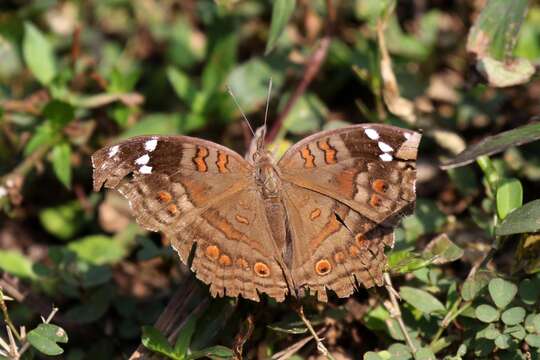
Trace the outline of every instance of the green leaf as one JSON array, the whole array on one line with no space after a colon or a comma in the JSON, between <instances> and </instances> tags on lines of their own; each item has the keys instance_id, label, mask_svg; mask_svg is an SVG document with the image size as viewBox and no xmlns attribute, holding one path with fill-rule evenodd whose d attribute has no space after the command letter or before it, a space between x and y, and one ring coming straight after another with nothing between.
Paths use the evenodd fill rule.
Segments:
<instances>
[{"instance_id":1,"label":"green leaf","mask_svg":"<svg viewBox=\"0 0 540 360\"><path fill-rule=\"evenodd\" d=\"M438 208L435 202L429 199L423 198L417 198L416 209L414 214L403 219L402 224L405 231L405 235L407 242L415 242L419 236L426 234L433 233L443 226L446 221L446 217Z\"/></svg>"},{"instance_id":2,"label":"green leaf","mask_svg":"<svg viewBox=\"0 0 540 360\"><path fill-rule=\"evenodd\" d=\"M525 328L521 325L517 324L519 325L511 326L510 326L505 329L504 328L504 333L509 335L516 339L520 340L520 341L524 339L526 335L526 333Z\"/></svg>"},{"instance_id":3,"label":"green leaf","mask_svg":"<svg viewBox=\"0 0 540 360\"><path fill-rule=\"evenodd\" d=\"M521 299L525 304L530 305L534 305L538 299L540 292L540 281L534 281L530 279L525 279L520 282L519 287L519 295Z\"/></svg>"},{"instance_id":4,"label":"green leaf","mask_svg":"<svg viewBox=\"0 0 540 360\"><path fill-rule=\"evenodd\" d=\"M413 357L409 348L407 345L400 343L395 343L389 346L388 350L391 355L390 359L395 360L393 359L400 360L406 360L413 359Z\"/></svg>"},{"instance_id":5,"label":"green leaf","mask_svg":"<svg viewBox=\"0 0 540 360\"><path fill-rule=\"evenodd\" d=\"M64 142L54 146L52 150L52 163L54 172L57 177L62 183L66 188L71 189L71 180L72 176L71 165L71 148L68 142Z\"/></svg>"},{"instance_id":6,"label":"green leaf","mask_svg":"<svg viewBox=\"0 0 540 360\"><path fill-rule=\"evenodd\" d=\"M502 320L505 324L510 326L519 324L523 322L525 318L526 312L524 308L520 307L512 307L502 313L501 318Z\"/></svg>"},{"instance_id":7,"label":"green leaf","mask_svg":"<svg viewBox=\"0 0 540 360\"><path fill-rule=\"evenodd\" d=\"M43 116L50 120L52 125L55 130L61 129L75 117L74 107L65 102L58 100L54 99L47 103L47 104L43 110Z\"/></svg>"},{"instance_id":8,"label":"green leaf","mask_svg":"<svg viewBox=\"0 0 540 360\"><path fill-rule=\"evenodd\" d=\"M27 334L27 340L32 346L42 353L50 356L62 354L63 350L57 343L68 343L68 337L65 331L57 325L42 323Z\"/></svg>"},{"instance_id":9,"label":"green leaf","mask_svg":"<svg viewBox=\"0 0 540 360\"><path fill-rule=\"evenodd\" d=\"M454 184L461 194L465 196L471 196L478 193L479 186L473 166L468 166L466 167L460 167L448 169L448 175Z\"/></svg>"},{"instance_id":10,"label":"green leaf","mask_svg":"<svg viewBox=\"0 0 540 360\"><path fill-rule=\"evenodd\" d=\"M457 260L463 256L464 252L461 248L453 243L448 237L446 233L444 233L434 238L425 248L423 254L425 259L431 259L432 262L436 264L442 264L450 262Z\"/></svg>"},{"instance_id":11,"label":"green leaf","mask_svg":"<svg viewBox=\"0 0 540 360\"><path fill-rule=\"evenodd\" d=\"M39 219L42 226L51 234L60 239L65 240L71 239L76 234L80 231L86 221L84 211L79 201L72 201L67 203L53 207L43 209L39 214Z\"/></svg>"},{"instance_id":12,"label":"green leaf","mask_svg":"<svg viewBox=\"0 0 540 360\"><path fill-rule=\"evenodd\" d=\"M531 232L536 232L540 230L540 199L537 199L526 204L509 214L496 228L496 235L501 236Z\"/></svg>"},{"instance_id":13,"label":"green leaf","mask_svg":"<svg viewBox=\"0 0 540 360\"><path fill-rule=\"evenodd\" d=\"M19 252L15 250L0 250L0 268L4 271L20 278L32 279L36 279L38 277L33 268L33 262L29 259Z\"/></svg>"},{"instance_id":14,"label":"green leaf","mask_svg":"<svg viewBox=\"0 0 540 360\"><path fill-rule=\"evenodd\" d=\"M70 242L67 246L70 250L76 253L79 258L91 264L97 265L112 264L117 262L124 258L126 254L126 250L120 243L113 238L102 235L90 235L76 241Z\"/></svg>"},{"instance_id":15,"label":"green leaf","mask_svg":"<svg viewBox=\"0 0 540 360\"><path fill-rule=\"evenodd\" d=\"M378 354L372 351L368 351L370 352L366 352L363 357L364 360L384 360L386 359L382 357Z\"/></svg>"},{"instance_id":16,"label":"green leaf","mask_svg":"<svg viewBox=\"0 0 540 360\"><path fill-rule=\"evenodd\" d=\"M435 354L428 348L419 348L415 354L414 359L417 360L436 360Z\"/></svg>"},{"instance_id":17,"label":"green leaf","mask_svg":"<svg viewBox=\"0 0 540 360\"><path fill-rule=\"evenodd\" d=\"M67 319L77 324L87 324L92 323L98 320L106 313L110 306L111 301L114 295L114 289L110 286L105 285L97 288L96 290L85 294L84 298L76 305L68 310L65 315Z\"/></svg>"},{"instance_id":18,"label":"green leaf","mask_svg":"<svg viewBox=\"0 0 540 360\"><path fill-rule=\"evenodd\" d=\"M488 286L489 292L493 301L499 309L504 309L513 300L517 293L518 289L516 285L509 281L499 278L495 278L490 281Z\"/></svg>"},{"instance_id":19,"label":"green leaf","mask_svg":"<svg viewBox=\"0 0 540 360\"><path fill-rule=\"evenodd\" d=\"M210 347L197 351L192 352L189 356L186 357L186 360L192 360L201 358L220 359L232 359L234 354L231 349L224 346L217 345Z\"/></svg>"},{"instance_id":20,"label":"green leaf","mask_svg":"<svg viewBox=\"0 0 540 360\"><path fill-rule=\"evenodd\" d=\"M540 348L540 335L536 334L528 334L525 338L525 342L530 346L536 348Z\"/></svg>"},{"instance_id":21,"label":"green leaf","mask_svg":"<svg viewBox=\"0 0 540 360\"><path fill-rule=\"evenodd\" d=\"M495 345L500 349L507 349L511 346L512 340L509 335L504 334L500 334L494 341Z\"/></svg>"},{"instance_id":22,"label":"green leaf","mask_svg":"<svg viewBox=\"0 0 540 360\"><path fill-rule=\"evenodd\" d=\"M143 326L142 337L141 341L144 346L149 349L155 352L159 353L168 357L172 359L178 359L174 354L173 348L165 337L160 331L155 328L151 326Z\"/></svg>"},{"instance_id":23,"label":"green leaf","mask_svg":"<svg viewBox=\"0 0 540 360\"><path fill-rule=\"evenodd\" d=\"M227 26L224 26L216 40L209 56L202 74L202 90L209 93L215 92L223 83L234 67L237 61L236 58L238 43L238 37L237 32L232 29L227 30Z\"/></svg>"},{"instance_id":24,"label":"green leaf","mask_svg":"<svg viewBox=\"0 0 540 360\"><path fill-rule=\"evenodd\" d=\"M462 297L465 301L469 301L474 299L488 284L495 276L492 272L485 270L479 270L471 276L466 279L462 289Z\"/></svg>"},{"instance_id":25,"label":"green leaf","mask_svg":"<svg viewBox=\"0 0 540 360\"><path fill-rule=\"evenodd\" d=\"M529 81L536 71L534 66L528 59L513 59L507 62L501 61L488 57L480 58L476 65L477 70L481 73L491 86L498 87L508 87L523 84Z\"/></svg>"},{"instance_id":26,"label":"green leaf","mask_svg":"<svg viewBox=\"0 0 540 360\"><path fill-rule=\"evenodd\" d=\"M267 97L269 80L272 78L274 89L279 89L283 82L284 76L280 69L275 69L268 63L257 57L235 67L228 77L227 82L235 95L241 107L246 113L250 113L256 110L260 107L265 104Z\"/></svg>"},{"instance_id":27,"label":"green leaf","mask_svg":"<svg viewBox=\"0 0 540 360\"><path fill-rule=\"evenodd\" d=\"M477 318L479 320L486 323L490 323L498 320L500 315L499 311L495 308L490 305L484 304L478 306L475 310L475 315Z\"/></svg>"},{"instance_id":28,"label":"green leaf","mask_svg":"<svg viewBox=\"0 0 540 360\"><path fill-rule=\"evenodd\" d=\"M276 44L278 40L294 11L296 4L296 0L275 0L273 3L272 17L269 36L266 47L265 54L266 55L272 51Z\"/></svg>"},{"instance_id":29,"label":"green leaf","mask_svg":"<svg viewBox=\"0 0 540 360\"><path fill-rule=\"evenodd\" d=\"M488 339L493 340L498 337L501 333L499 329L497 328L493 322L490 322L487 327L480 331L476 333L476 338L484 338Z\"/></svg>"},{"instance_id":30,"label":"green leaf","mask_svg":"<svg viewBox=\"0 0 540 360\"><path fill-rule=\"evenodd\" d=\"M409 250L402 250L400 251L393 251L389 254L388 259L388 264L389 268L392 273L403 274L411 272L425 267L432 263L432 259L426 259L422 256Z\"/></svg>"},{"instance_id":31,"label":"green leaf","mask_svg":"<svg viewBox=\"0 0 540 360\"><path fill-rule=\"evenodd\" d=\"M534 327L536 330L536 332L540 333L540 314L537 314L533 319L533 323Z\"/></svg>"},{"instance_id":32,"label":"green leaf","mask_svg":"<svg viewBox=\"0 0 540 360\"><path fill-rule=\"evenodd\" d=\"M315 132L320 130L323 123L325 122L328 112L326 105L314 94L309 93L304 95L296 102L284 121L283 128L295 135L300 135ZM290 93L283 96L280 102L280 109L281 111L290 96Z\"/></svg>"},{"instance_id":33,"label":"green leaf","mask_svg":"<svg viewBox=\"0 0 540 360\"><path fill-rule=\"evenodd\" d=\"M488 56L501 61L509 61L517 41L519 30L527 12L528 4L528 0L516 0L512 1L502 0L489 0L476 20L469 33L467 44L467 51L475 54L480 58Z\"/></svg>"},{"instance_id":34,"label":"green leaf","mask_svg":"<svg viewBox=\"0 0 540 360\"><path fill-rule=\"evenodd\" d=\"M26 145L24 151L24 155L29 155L35 151L40 146L53 143L55 138L56 134L50 122L46 121L37 127L37 128L32 137Z\"/></svg>"},{"instance_id":35,"label":"green leaf","mask_svg":"<svg viewBox=\"0 0 540 360\"><path fill-rule=\"evenodd\" d=\"M182 118L180 114L172 113L155 113L151 114L148 114L133 126L121 134L120 138L125 139L136 136L145 135L165 135L178 134L182 122Z\"/></svg>"},{"instance_id":36,"label":"green leaf","mask_svg":"<svg viewBox=\"0 0 540 360\"><path fill-rule=\"evenodd\" d=\"M536 122L492 136L485 137L483 140L474 145L470 146L452 160L451 160L440 166L444 170L469 164L476 160L478 157L486 155L492 155L503 151L512 146L518 146L540 139L540 123Z\"/></svg>"},{"instance_id":37,"label":"green leaf","mask_svg":"<svg viewBox=\"0 0 540 360\"><path fill-rule=\"evenodd\" d=\"M412 287L402 286L399 292L402 298L411 305L424 313L428 314L439 313L444 313L446 309L442 303L436 298L432 295L425 291L418 289Z\"/></svg>"},{"instance_id":38,"label":"green leaf","mask_svg":"<svg viewBox=\"0 0 540 360\"><path fill-rule=\"evenodd\" d=\"M33 75L44 85L49 85L56 75L56 66L54 54L51 45L44 35L31 23L25 22L24 27L25 27L23 43L23 55L26 63Z\"/></svg>"},{"instance_id":39,"label":"green leaf","mask_svg":"<svg viewBox=\"0 0 540 360\"><path fill-rule=\"evenodd\" d=\"M186 103L190 107L191 107L198 89L193 85L193 84L190 78L183 72L171 66L167 67L167 77L173 88L178 97Z\"/></svg>"},{"instance_id":40,"label":"green leaf","mask_svg":"<svg viewBox=\"0 0 540 360\"><path fill-rule=\"evenodd\" d=\"M514 178L515 179L507 179L503 180L501 184L497 187L496 200L497 210L499 218L502 219L506 218L507 215L514 210L522 206L523 196L523 191L521 183L519 180Z\"/></svg>"},{"instance_id":41,"label":"green leaf","mask_svg":"<svg viewBox=\"0 0 540 360\"><path fill-rule=\"evenodd\" d=\"M184 358L187 355L190 343L198 321L198 316L194 314L191 314L186 323L182 327L178 336L173 350L175 355L180 358Z\"/></svg>"}]
</instances>

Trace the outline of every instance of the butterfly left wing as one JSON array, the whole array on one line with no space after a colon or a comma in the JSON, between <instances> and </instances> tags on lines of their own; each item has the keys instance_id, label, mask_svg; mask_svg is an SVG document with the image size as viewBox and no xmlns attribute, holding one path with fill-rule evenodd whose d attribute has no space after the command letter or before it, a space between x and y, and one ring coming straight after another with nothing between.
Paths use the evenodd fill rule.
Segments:
<instances>
[{"instance_id":1,"label":"butterfly left wing","mask_svg":"<svg viewBox=\"0 0 540 360\"><path fill-rule=\"evenodd\" d=\"M241 296L255 301L259 301L259 293L265 293L281 302L289 291L283 271L284 266L275 248L264 210L264 205L256 189L253 174L253 167L238 154L220 145L200 139L183 136L164 136L154 137L144 136L129 139L121 143L97 151L92 157L94 169L94 190L98 190L103 186L116 189L128 199L137 221L142 227L154 231L161 231L169 239L183 262L187 263L194 247L191 268L199 279L209 285L212 296Z\"/></svg>"}]
</instances>

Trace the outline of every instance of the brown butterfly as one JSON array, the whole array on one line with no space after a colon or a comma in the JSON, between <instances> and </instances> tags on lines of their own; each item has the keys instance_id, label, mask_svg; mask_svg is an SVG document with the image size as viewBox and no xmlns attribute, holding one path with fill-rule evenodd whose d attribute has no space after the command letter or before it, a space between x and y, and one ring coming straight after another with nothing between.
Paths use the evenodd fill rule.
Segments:
<instances>
[{"instance_id":1,"label":"brown butterfly","mask_svg":"<svg viewBox=\"0 0 540 360\"><path fill-rule=\"evenodd\" d=\"M401 217L413 211L415 201L416 157L421 134L389 125L362 124L316 133L295 144L276 162L264 145L265 127L256 132L256 149L244 158L232 150L209 141L185 136L140 136L100 150L92 156L94 171L94 188L97 192L104 185L116 189L128 199L139 224L150 231L160 231L168 237L184 264L192 254L191 268L199 279L209 285L212 296L239 296L258 302L260 292L282 302L287 295L300 296L307 292L316 295L320 301L327 301L327 289L332 289L340 298L351 295L360 282L367 287L383 284L382 274L386 265L384 247L393 245L393 229Z\"/></svg>"}]
</instances>

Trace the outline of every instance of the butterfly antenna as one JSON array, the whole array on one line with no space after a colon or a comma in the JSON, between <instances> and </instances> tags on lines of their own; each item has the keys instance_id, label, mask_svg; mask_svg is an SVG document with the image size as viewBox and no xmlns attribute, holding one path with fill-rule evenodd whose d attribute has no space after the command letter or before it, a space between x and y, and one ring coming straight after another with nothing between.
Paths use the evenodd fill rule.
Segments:
<instances>
[{"instance_id":1,"label":"butterfly antenna","mask_svg":"<svg viewBox=\"0 0 540 360\"><path fill-rule=\"evenodd\" d=\"M270 78L269 81L267 98L266 105L264 120L264 128L266 129L269 106L269 103L271 94L272 86L272 78Z\"/></svg>"},{"instance_id":2,"label":"butterfly antenna","mask_svg":"<svg viewBox=\"0 0 540 360\"><path fill-rule=\"evenodd\" d=\"M249 128L253 136L255 136L255 133L252 128L250 123L242 109L239 104L234 94L229 86L226 86L227 90L230 95L235 103L242 116Z\"/></svg>"}]
</instances>

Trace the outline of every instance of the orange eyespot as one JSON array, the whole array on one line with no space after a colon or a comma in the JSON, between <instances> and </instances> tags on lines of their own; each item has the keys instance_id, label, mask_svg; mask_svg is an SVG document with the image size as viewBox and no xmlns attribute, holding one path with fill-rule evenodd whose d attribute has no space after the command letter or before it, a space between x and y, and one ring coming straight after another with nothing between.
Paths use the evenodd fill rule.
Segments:
<instances>
[{"instance_id":1,"label":"orange eyespot","mask_svg":"<svg viewBox=\"0 0 540 360\"><path fill-rule=\"evenodd\" d=\"M257 262L254 266L254 270L257 275L261 277L267 277L270 275L270 271L269 267L265 264L261 262Z\"/></svg>"},{"instance_id":2,"label":"orange eyespot","mask_svg":"<svg viewBox=\"0 0 540 360\"><path fill-rule=\"evenodd\" d=\"M379 207L382 203L382 201L380 197L374 194L373 194L370 199L370 205L374 207Z\"/></svg>"},{"instance_id":3,"label":"orange eyespot","mask_svg":"<svg viewBox=\"0 0 540 360\"><path fill-rule=\"evenodd\" d=\"M171 201L172 200L172 196L169 192L165 191L159 191L157 194L157 198L160 202L165 203L167 203Z\"/></svg>"},{"instance_id":4,"label":"orange eyespot","mask_svg":"<svg viewBox=\"0 0 540 360\"><path fill-rule=\"evenodd\" d=\"M330 262L328 261L329 260L324 259L320 260L316 263L315 268L316 273L321 276L327 275L332 270L332 266Z\"/></svg>"},{"instance_id":5,"label":"orange eyespot","mask_svg":"<svg viewBox=\"0 0 540 360\"><path fill-rule=\"evenodd\" d=\"M205 253L207 258L214 261L218 259L220 254L220 251L218 247L214 245L209 245L211 246L207 246Z\"/></svg>"},{"instance_id":6,"label":"orange eyespot","mask_svg":"<svg viewBox=\"0 0 540 360\"><path fill-rule=\"evenodd\" d=\"M224 254L220 256L219 260L219 264L223 266L230 266L232 263L231 258L227 255Z\"/></svg>"},{"instance_id":7,"label":"orange eyespot","mask_svg":"<svg viewBox=\"0 0 540 360\"><path fill-rule=\"evenodd\" d=\"M375 179L377 180L373 181L372 186L373 190L379 193L386 193L386 192L388 189L388 185L384 180L380 179Z\"/></svg>"},{"instance_id":8,"label":"orange eyespot","mask_svg":"<svg viewBox=\"0 0 540 360\"><path fill-rule=\"evenodd\" d=\"M175 215L178 211L178 209L176 205L174 204L170 204L167 208L167 212L171 215Z\"/></svg>"},{"instance_id":9,"label":"orange eyespot","mask_svg":"<svg viewBox=\"0 0 540 360\"><path fill-rule=\"evenodd\" d=\"M349 248L349 252L351 256L356 257L360 255L360 250L357 246L353 245L352 244Z\"/></svg>"},{"instance_id":10,"label":"orange eyespot","mask_svg":"<svg viewBox=\"0 0 540 360\"><path fill-rule=\"evenodd\" d=\"M361 234L357 234L355 237L355 241L357 245L361 248L363 248L367 247L367 244L368 240Z\"/></svg>"},{"instance_id":11,"label":"orange eyespot","mask_svg":"<svg viewBox=\"0 0 540 360\"><path fill-rule=\"evenodd\" d=\"M246 260L242 258L238 258L235 263L236 263L237 266L242 269L247 269L249 266L248 262Z\"/></svg>"}]
</instances>

